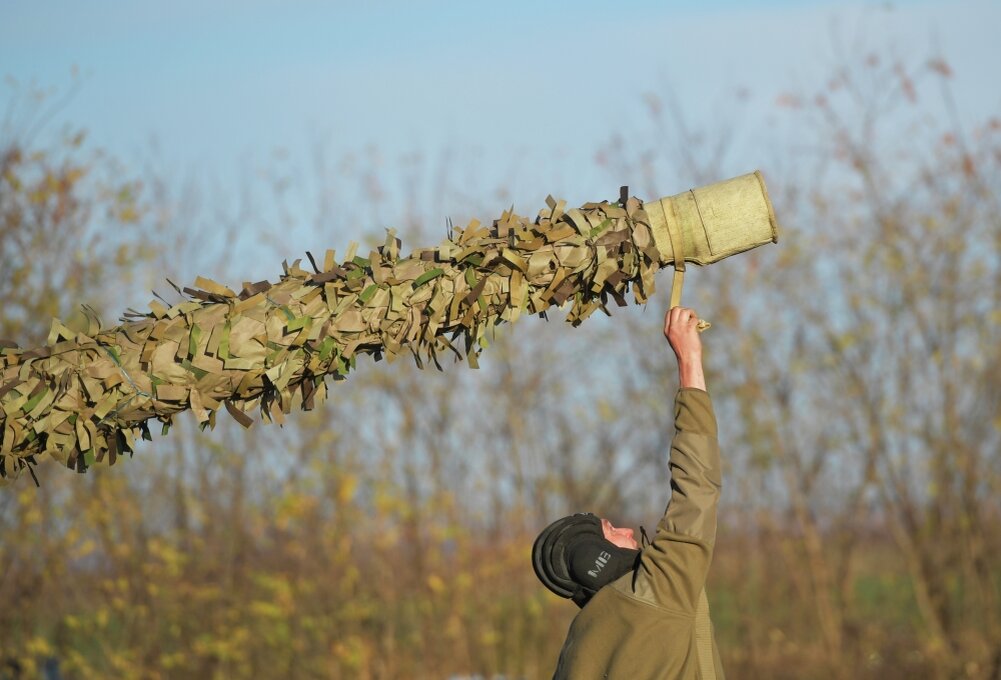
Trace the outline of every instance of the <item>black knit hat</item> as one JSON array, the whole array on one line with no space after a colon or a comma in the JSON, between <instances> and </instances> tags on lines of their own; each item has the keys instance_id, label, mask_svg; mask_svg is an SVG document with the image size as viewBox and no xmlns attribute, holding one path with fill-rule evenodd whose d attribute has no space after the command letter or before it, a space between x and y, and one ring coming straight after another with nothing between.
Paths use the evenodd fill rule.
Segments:
<instances>
[{"instance_id":1,"label":"black knit hat","mask_svg":"<svg viewBox=\"0 0 1001 680\"><path fill-rule=\"evenodd\" d=\"M533 546L533 568L540 581L550 590L561 597L570 598L581 607L602 587L633 569L639 556L639 550L617 547L603 536L600 518L590 513L579 513L553 522L540 533Z\"/></svg>"}]
</instances>

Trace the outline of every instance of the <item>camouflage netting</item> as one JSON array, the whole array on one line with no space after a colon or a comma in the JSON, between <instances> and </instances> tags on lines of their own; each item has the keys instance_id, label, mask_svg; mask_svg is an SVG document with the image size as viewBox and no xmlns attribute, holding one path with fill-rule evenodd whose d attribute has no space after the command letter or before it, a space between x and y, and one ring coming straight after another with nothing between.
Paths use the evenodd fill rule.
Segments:
<instances>
[{"instance_id":1,"label":"camouflage netting","mask_svg":"<svg viewBox=\"0 0 1001 680\"><path fill-rule=\"evenodd\" d=\"M0 477L11 477L35 465L44 453L79 471L134 449L136 438L150 439L149 421L156 418L166 432L175 414L190 409L201 427L212 427L222 407L244 426L253 424L248 411L259 408L263 420L281 422L295 408L311 409L327 395L327 378L343 379L362 353L392 361L403 353L440 367L440 355L465 356L473 367L488 331L494 325L571 303L567 320L577 325L612 298L621 307L631 286L634 300L641 304L653 293L655 271L673 262L671 246L651 223L640 199L593 203L566 212L564 202L551 199L535 221L507 212L489 228L474 221L435 247L400 257L400 242L391 230L384 245L363 258L351 250L340 265L331 250L319 265L310 255L311 271L286 263L280 282L245 284L240 293L200 277L173 307L153 300L150 313L130 312L115 329L102 330L95 314L85 307L78 323L68 325L54 319L46 346L36 349L0 347Z\"/></svg>"}]
</instances>

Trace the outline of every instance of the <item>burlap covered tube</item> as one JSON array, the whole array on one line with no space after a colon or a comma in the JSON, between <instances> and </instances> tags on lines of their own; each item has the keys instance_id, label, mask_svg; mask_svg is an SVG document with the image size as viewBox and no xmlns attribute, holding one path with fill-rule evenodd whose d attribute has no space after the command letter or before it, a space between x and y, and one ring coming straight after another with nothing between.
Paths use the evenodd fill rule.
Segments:
<instances>
[{"instance_id":1,"label":"burlap covered tube","mask_svg":"<svg viewBox=\"0 0 1001 680\"><path fill-rule=\"evenodd\" d=\"M240 292L201 277L172 306L153 300L150 312L128 314L117 327L102 330L96 316L85 308L73 325L55 320L44 348L0 347L0 477L12 477L36 464L44 453L78 470L132 451L137 437L150 438L149 420L158 419L166 432L175 414L190 409L199 425L212 427L222 407L245 427L253 423L247 412L258 408L263 420L280 422L295 408L309 409L326 397L327 379L343 379L363 353L392 361L402 354L440 366L440 355L465 356L474 367L486 333L496 324L570 303L567 320L576 326L611 299L622 306L631 287L633 300L642 304L653 293L655 271L674 262L670 229L695 262L708 262L776 239L774 218L760 176L756 173L657 202L657 210L649 213L638 198L590 204L570 210L552 198L534 221L507 211L488 227L473 221L436 246L400 257L400 242L390 230L384 245L364 256L352 251L339 263L331 250L308 271L295 261L277 283L245 284ZM727 251L712 250L713 235L726 233ZM710 208L712 188L720 187L715 207ZM702 214L688 205L695 199L703 205Z\"/></svg>"}]
</instances>

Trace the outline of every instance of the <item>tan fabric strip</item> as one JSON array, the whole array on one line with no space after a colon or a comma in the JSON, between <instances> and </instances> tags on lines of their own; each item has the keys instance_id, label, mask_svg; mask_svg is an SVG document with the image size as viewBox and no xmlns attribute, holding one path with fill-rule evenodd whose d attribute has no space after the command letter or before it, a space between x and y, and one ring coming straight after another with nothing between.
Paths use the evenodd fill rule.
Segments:
<instances>
[{"instance_id":1,"label":"tan fabric strip","mask_svg":"<svg viewBox=\"0 0 1001 680\"><path fill-rule=\"evenodd\" d=\"M669 199L662 199L656 202L664 216L663 223L667 229L658 228L661 223L657 220L651 219L655 241L662 256L666 256L663 246L665 232L671 247L671 255L675 269L672 284L672 289L669 308L680 306L684 282L684 275L686 267L684 240L684 235L677 216L674 210L674 203ZM696 329L701 332L711 327L711 323L699 318ZM699 216L703 223L703 229L705 229L704 220L701 214L701 209L695 201ZM693 199L695 199L694 191L689 191Z\"/></svg>"},{"instance_id":2,"label":"tan fabric strip","mask_svg":"<svg viewBox=\"0 0 1001 680\"><path fill-rule=\"evenodd\" d=\"M669 199L659 199L649 203L644 206L648 214L650 226L654 241L655 246L659 255L661 263L666 264L669 260L673 258L673 252L668 252L671 242L671 238L667 228L667 212L664 206L665 201L669 201Z\"/></svg>"},{"instance_id":3,"label":"tan fabric strip","mask_svg":"<svg viewBox=\"0 0 1001 680\"><path fill-rule=\"evenodd\" d=\"M696 208L704 232L708 242L708 233L703 215L694 190L690 190L689 193ZM703 319L699 319L697 323L697 331L701 333L711 327L711 323ZM678 294L678 304L680 304L681 286L683 283L683 276L681 281L677 283ZM682 273L684 269L684 260L682 257L681 267ZM673 288L672 290L672 302L674 298ZM676 266L676 280L677 278L677 263ZM679 237L682 237L681 233L679 230ZM682 240L682 250L683 248L683 238Z\"/></svg>"},{"instance_id":4,"label":"tan fabric strip","mask_svg":"<svg viewBox=\"0 0 1001 680\"><path fill-rule=\"evenodd\" d=\"M669 200L662 199L648 205L648 210L659 210L664 219L651 218L651 225L655 243L663 261L670 259L673 263L675 271L672 283L672 290L669 308L679 306L683 289L685 265L684 252L684 240L677 217L674 212L673 203ZM667 253L665 247L669 243L671 252Z\"/></svg>"},{"instance_id":5,"label":"tan fabric strip","mask_svg":"<svg viewBox=\"0 0 1001 680\"><path fill-rule=\"evenodd\" d=\"M677 269L676 267L672 282L672 288L669 309L680 306L684 280L684 269Z\"/></svg>"}]
</instances>

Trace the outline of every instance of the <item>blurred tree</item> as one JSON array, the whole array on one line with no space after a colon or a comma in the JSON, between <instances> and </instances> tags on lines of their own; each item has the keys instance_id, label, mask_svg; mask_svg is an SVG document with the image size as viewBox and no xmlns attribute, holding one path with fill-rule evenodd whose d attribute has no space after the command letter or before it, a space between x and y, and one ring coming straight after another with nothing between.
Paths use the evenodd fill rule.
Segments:
<instances>
[{"instance_id":1,"label":"blurred tree","mask_svg":"<svg viewBox=\"0 0 1001 680\"><path fill-rule=\"evenodd\" d=\"M904 570L918 618L907 623L922 638L912 657L933 677L996 677L1001 671L997 537L1001 398L1001 216L1001 125L996 117L968 131L954 117L947 82L950 72L940 59L916 67L867 55L857 64L844 64L821 92L779 99L794 125L809 124L816 152L783 161L787 174L776 200L784 229L779 252L754 254L725 273L708 272L707 313L735 339L728 351L712 354L724 405L736 416L728 425L735 444L736 468L752 480L740 501L761 509L757 521L779 544L772 556L786 572L792 594L813 611L800 631L817 631L832 676L856 677L860 663L886 669L887 631L863 593L858 570L875 568L890 579L895 565ZM916 107L918 97L941 85L940 116L929 116L930 106ZM871 554L874 539L892 538L890 556ZM772 632L760 626L756 635L766 639ZM777 602L757 600L760 608Z\"/></svg>"},{"instance_id":2,"label":"blurred tree","mask_svg":"<svg viewBox=\"0 0 1001 680\"><path fill-rule=\"evenodd\" d=\"M51 148L24 148L16 130L4 130L0 136L0 268L4 273L0 280L0 299L4 300L0 323L0 336L26 347L43 342L53 317L67 317L84 301L101 308L106 285L120 281L150 249L126 230L142 218L139 181L106 180L106 174L120 170L102 154L86 151L83 131L68 132Z\"/></svg>"},{"instance_id":3,"label":"blurred tree","mask_svg":"<svg viewBox=\"0 0 1001 680\"><path fill-rule=\"evenodd\" d=\"M587 508L624 521L659 518L668 491L665 457L674 387L673 358L659 334L660 313L629 309L576 330L532 320L498 335L479 370L419 371L405 362L375 364L331 391L329 403L286 426L244 430L226 422L207 436L183 420L152 456L137 455L124 469L48 477L43 487L0 488L0 654L32 673L46 657L58 658L67 678L242 678L549 677L574 608L538 586L527 559L536 528L558 514ZM727 464L721 527L709 592L727 673L738 678L998 678L1001 668L999 588L1001 584L1001 205L1001 121L994 117L969 130L952 118L945 62L910 65L864 55L839 65L821 91L780 97L775 115L774 159L763 164L783 228L779 245L691 275L685 298L716 324L704 338ZM165 268L199 258L197 270L228 272L226 262L208 262L194 235L203 219L231 231L269 229L267 190L248 186L245 202L215 204L209 191L174 191L164 178L143 177L152 192L148 214L138 198L123 203L105 189L103 159L71 144L38 155L16 144L3 179L0 334L25 343L45 336L49 318L98 293L122 287L134 258L110 267L121 230L93 228L105 213L131 204L156 227ZM398 189L377 184L376 163L361 156L315 173L325 188L316 224L364 224L365 213L330 214L345 205L415 226L447 211L493 212L450 187L444 170L408 158L413 183ZM655 125L648 136L617 140L601 152L607 167L641 194L736 174L720 136L679 122L680 103L651 106ZM38 222L51 235L42 241L13 226ZM277 196L277 225L296 195ZM71 276L58 257L90 272ZM74 261L73 237L90 249Z\"/></svg>"}]
</instances>

